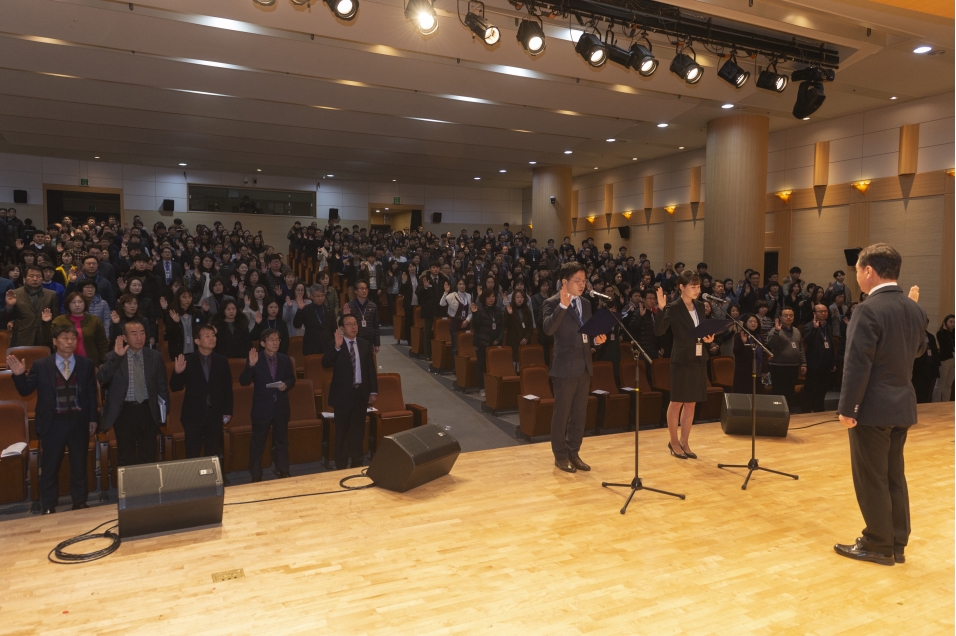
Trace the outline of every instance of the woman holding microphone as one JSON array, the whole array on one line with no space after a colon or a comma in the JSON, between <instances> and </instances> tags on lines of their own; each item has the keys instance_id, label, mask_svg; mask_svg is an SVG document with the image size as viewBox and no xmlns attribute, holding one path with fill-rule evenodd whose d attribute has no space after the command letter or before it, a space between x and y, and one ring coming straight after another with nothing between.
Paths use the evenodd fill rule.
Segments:
<instances>
[{"instance_id":1,"label":"woman holding microphone","mask_svg":"<svg viewBox=\"0 0 956 636\"><path fill-rule=\"evenodd\" d=\"M663 317L655 323L655 335L663 336L669 328L674 336L670 362L671 388L670 403L667 410L667 422L670 435L669 449L672 455L681 459L698 458L689 448L689 436L693 422L696 403L706 401L706 389L707 383L706 364L707 356L705 344L713 343L714 335L699 339L692 339L689 334L704 318L704 304L697 299L700 293L700 277L696 271L686 269L677 277L677 289L680 295L675 301L665 306L666 298L662 288L657 289L657 304L664 307ZM678 425L681 433L678 440Z\"/></svg>"}]
</instances>

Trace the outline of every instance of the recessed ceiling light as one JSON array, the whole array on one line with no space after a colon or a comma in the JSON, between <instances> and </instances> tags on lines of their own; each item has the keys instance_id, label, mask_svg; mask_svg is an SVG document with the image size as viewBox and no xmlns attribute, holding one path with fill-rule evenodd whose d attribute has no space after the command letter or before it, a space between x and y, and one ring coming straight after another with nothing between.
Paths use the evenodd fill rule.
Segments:
<instances>
[{"instance_id":1,"label":"recessed ceiling light","mask_svg":"<svg viewBox=\"0 0 956 636\"><path fill-rule=\"evenodd\" d=\"M387 207L383 209L387 210L386 211L390 209Z\"/></svg>"},{"instance_id":2,"label":"recessed ceiling light","mask_svg":"<svg viewBox=\"0 0 956 636\"><path fill-rule=\"evenodd\" d=\"M896 100L897 98L897 96L892 96L891 95L890 100Z\"/></svg>"},{"instance_id":3,"label":"recessed ceiling light","mask_svg":"<svg viewBox=\"0 0 956 636\"><path fill-rule=\"evenodd\" d=\"M913 52L917 54L924 54L929 52L933 49L932 48L931 46L923 45L914 49Z\"/></svg>"},{"instance_id":4,"label":"recessed ceiling light","mask_svg":"<svg viewBox=\"0 0 956 636\"><path fill-rule=\"evenodd\" d=\"M721 106L722 109L730 109L734 107L734 104L726 103Z\"/></svg>"},{"instance_id":5,"label":"recessed ceiling light","mask_svg":"<svg viewBox=\"0 0 956 636\"><path fill-rule=\"evenodd\" d=\"M177 165L181 166L187 166L187 163L182 163L182 162Z\"/></svg>"},{"instance_id":6,"label":"recessed ceiling light","mask_svg":"<svg viewBox=\"0 0 956 636\"><path fill-rule=\"evenodd\" d=\"M473 178L475 179L473 180L479 180L482 178L477 176Z\"/></svg>"},{"instance_id":7,"label":"recessed ceiling light","mask_svg":"<svg viewBox=\"0 0 956 636\"><path fill-rule=\"evenodd\" d=\"M335 176L332 174L327 174L326 177L328 178L332 178Z\"/></svg>"},{"instance_id":8,"label":"recessed ceiling light","mask_svg":"<svg viewBox=\"0 0 956 636\"><path fill-rule=\"evenodd\" d=\"M258 168L257 167L257 172L261 172L262 170Z\"/></svg>"},{"instance_id":9,"label":"recessed ceiling light","mask_svg":"<svg viewBox=\"0 0 956 636\"><path fill-rule=\"evenodd\" d=\"M395 179L393 179L392 182L397 182L397 180Z\"/></svg>"},{"instance_id":10,"label":"recessed ceiling light","mask_svg":"<svg viewBox=\"0 0 956 636\"><path fill-rule=\"evenodd\" d=\"M617 140L614 138L607 138L606 141L609 142L614 142Z\"/></svg>"},{"instance_id":11,"label":"recessed ceiling light","mask_svg":"<svg viewBox=\"0 0 956 636\"><path fill-rule=\"evenodd\" d=\"M594 170L598 170L598 167L594 167Z\"/></svg>"},{"instance_id":12,"label":"recessed ceiling light","mask_svg":"<svg viewBox=\"0 0 956 636\"><path fill-rule=\"evenodd\" d=\"M668 127L668 124L666 123L660 123L656 126L659 128L664 128Z\"/></svg>"},{"instance_id":13,"label":"recessed ceiling light","mask_svg":"<svg viewBox=\"0 0 956 636\"><path fill-rule=\"evenodd\" d=\"M532 165L536 165L536 161L529 161L529 164Z\"/></svg>"},{"instance_id":14,"label":"recessed ceiling light","mask_svg":"<svg viewBox=\"0 0 956 636\"><path fill-rule=\"evenodd\" d=\"M94 156L94 159L100 159L100 157L98 156Z\"/></svg>"},{"instance_id":15,"label":"recessed ceiling light","mask_svg":"<svg viewBox=\"0 0 956 636\"><path fill-rule=\"evenodd\" d=\"M637 161L637 159L639 158L636 157L632 158L632 161Z\"/></svg>"},{"instance_id":16,"label":"recessed ceiling light","mask_svg":"<svg viewBox=\"0 0 956 636\"><path fill-rule=\"evenodd\" d=\"M805 117L804 116L803 121L807 121L811 118L809 117Z\"/></svg>"},{"instance_id":17,"label":"recessed ceiling light","mask_svg":"<svg viewBox=\"0 0 956 636\"><path fill-rule=\"evenodd\" d=\"M571 150L567 150L563 152L565 153L564 154L568 155L572 154L572 152Z\"/></svg>"},{"instance_id":18,"label":"recessed ceiling light","mask_svg":"<svg viewBox=\"0 0 956 636\"><path fill-rule=\"evenodd\" d=\"M680 146L679 149L683 149L685 148L684 146Z\"/></svg>"},{"instance_id":19,"label":"recessed ceiling light","mask_svg":"<svg viewBox=\"0 0 956 636\"><path fill-rule=\"evenodd\" d=\"M508 170L502 169L498 171L501 173L506 173L507 171Z\"/></svg>"}]
</instances>

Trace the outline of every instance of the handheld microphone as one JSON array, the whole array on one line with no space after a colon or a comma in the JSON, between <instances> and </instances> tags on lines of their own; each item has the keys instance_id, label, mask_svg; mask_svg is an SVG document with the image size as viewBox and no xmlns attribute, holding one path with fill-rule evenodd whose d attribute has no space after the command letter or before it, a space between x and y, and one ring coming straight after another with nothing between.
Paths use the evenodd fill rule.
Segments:
<instances>
[{"instance_id":1,"label":"handheld microphone","mask_svg":"<svg viewBox=\"0 0 956 636\"><path fill-rule=\"evenodd\" d=\"M593 290L589 290L591 291L588 291L589 295L593 297L596 296L602 298L606 300L611 300L611 297Z\"/></svg>"},{"instance_id":2,"label":"handheld microphone","mask_svg":"<svg viewBox=\"0 0 956 636\"><path fill-rule=\"evenodd\" d=\"M730 300L725 298L719 298L714 296L710 294L704 294L700 295L703 299L711 302L715 302L721 304L725 304L730 302Z\"/></svg>"}]
</instances>

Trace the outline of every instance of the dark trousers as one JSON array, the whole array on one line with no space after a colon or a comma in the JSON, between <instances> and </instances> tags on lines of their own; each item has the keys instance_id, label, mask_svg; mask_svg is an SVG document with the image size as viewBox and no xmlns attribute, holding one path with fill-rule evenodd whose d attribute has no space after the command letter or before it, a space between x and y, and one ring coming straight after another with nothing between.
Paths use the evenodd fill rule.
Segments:
<instances>
[{"instance_id":1,"label":"dark trousers","mask_svg":"<svg viewBox=\"0 0 956 636\"><path fill-rule=\"evenodd\" d=\"M200 421L189 426L184 425L185 439L185 450L187 458L196 458L201 457L204 450L207 457L218 456L220 460L220 466L224 468L223 447L223 425L222 418L214 415L212 409L207 409L202 415Z\"/></svg>"},{"instance_id":2,"label":"dark trousers","mask_svg":"<svg viewBox=\"0 0 956 636\"><path fill-rule=\"evenodd\" d=\"M586 373L574 378L552 378L555 400L551 428L551 442L553 454L557 460L568 459L569 456L578 456L582 441L586 423L587 401L589 393L590 375Z\"/></svg>"},{"instance_id":3,"label":"dark trousers","mask_svg":"<svg viewBox=\"0 0 956 636\"><path fill-rule=\"evenodd\" d=\"M476 369L477 381L479 389L484 389L484 375L486 368L486 347L479 347L475 346L476 356Z\"/></svg>"},{"instance_id":4,"label":"dark trousers","mask_svg":"<svg viewBox=\"0 0 956 636\"><path fill-rule=\"evenodd\" d=\"M48 430L43 434L38 436L41 445L39 489L42 510L54 509L57 504L59 492L58 478L65 450L68 450L71 473L70 484L70 494L74 505L86 503L88 491L87 476L87 458L89 439L89 422L80 421L76 418L62 418L55 416Z\"/></svg>"},{"instance_id":5,"label":"dark trousers","mask_svg":"<svg viewBox=\"0 0 956 636\"><path fill-rule=\"evenodd\" d=\"M910 533L910 520L908 492L904 471L904 460L903 451L909 426L881 427L857 425L849 430L852 473L857 499L866 525L863 533L866 549L885 554L902 554Z\"/></svg>"},{"instance_id":6,"label":"dark trousers","mask_svg":"<svg viewBox=\"0 0 956 636\"><path fill-rule=\"evenodd\" d=\"M399 340L404 339L410 346L411 342L411 329L414 318L414 306L410 306L406 305L405 310L405 319L404 332Z\"/></svg>"},{"instance_id":7,"label":"dark trousers","mask_svg":"<svg viewBox=\"0 0 956 636\"><path fill-rule=\"evenodd\" d=\"M157 426L153 418L148 400L141 403L131 402L125 402L113 427L117 443L118 466L127 466L139 464L153 463L157 461Z\"/></svg>"},{"instance_id":8,"label":"dark trousers","mask_svg":"<svg viewBox=\"0 0 956 636\"><path fill-rule=\"evenodd\" d=\"M936 383L936 378L927 378L914 376L912 381L916 394L918 404L927 403L931 403Z\"/></svg>"},{"instance_id":9,"label":"dark trousers","mask_svg":"<svg viewBox=\"0 0 956 636\"><path fill-rule=\"evenodd\" d=\"M434 317L426 317L422 319L424 324L423 341L424 339L423 346L424 355L427 359L431 357L431 341L433 330L434 321L435 321Z\"/></svg>"},{"instance_id":10,"label":"dark trousers","mask_svg":"<svg viewBox=\"0 0 956 636\"><path fill-rule=\"evenodd\" d=\"M333 407L335 422L335 442L334 455L336 470L348 469L350 459L352 468L363 466L364 456L363 443L366 430L365 423L367 414L368 394L365 388L352 388L352 396L343 396L350 406L339 406Z\"/></svg>"},{"instance_id":11,"label":"dark trousers","mask_svg":"<svg viewBox=\"0 0 956 636\"><path fill-rule=\"evenodd\" d=\"M794 392L799 373L799 366L792 366L774 365L769 365L772 384L772 390L774 394L783 396L786 400L789 410L793 413L797 405L794 396Z\"/></svg>"},{"instance_id":12,"label":"dark trousers","mask_svg":"<svg viewBox=\"0 0 956 636\"><path fill-rule=\"evenodd\" d=\"M262 480L262 457L270 429L272 430L272 458L276 471L289 475L288 432L288 419L276 417L267 420L259 419L252 419L252 438L250 443L249 470L254 483Z\"/></svg>"},{"instance_id":13,"label":"dark trousers","mask_svg":"<svg viewBox=\"0 0 956 636\"><path fill-rule=\"evenodd\" d=\"M450 321L450 333L452 345L452 351L453 357L457 355L458 351L458 346L457 335L459 331L463 331L461 321L456 318L452 318Z\"/></svg>"},{"instance_id":14,"label":"dark trousers","mask_svg":"<svg viewBox=\"0 0 956 636\"><path fill-rule=\"evenodd\" d=\"M831 368L824 367L819 369L808 369L806 375L804 387L804 412L820 412L824 411L825 397L830 385L832 373Z\"/></svg>"}]
</instances>

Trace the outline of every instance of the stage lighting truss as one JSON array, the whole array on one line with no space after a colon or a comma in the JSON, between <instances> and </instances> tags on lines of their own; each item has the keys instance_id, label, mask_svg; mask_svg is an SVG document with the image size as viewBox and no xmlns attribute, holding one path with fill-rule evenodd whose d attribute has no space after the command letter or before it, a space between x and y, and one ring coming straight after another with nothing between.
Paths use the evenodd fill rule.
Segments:
<instances>
[{"instance_id":1,"label":"stage lighting truss","mask_svg":"<svg viewBox=\"0 0 956 636\"><path fill-rule=\"evenodd\" d=\"M498 28L488 22L485 18L485 8L484 3L477 0L468 0L468 11L463 20L461 17L459 5L459 18L463 25L467 27L486 44L490 46L497 44L500 40L500 32Z\"/></svg>"},{"instance_id":2,"label":"stage lighting truss","mask_svg":"<svg viewBox=\"0 0 956 636\"><path fill-rule=\"evenodd\" d=\"M405 15L419 31L424 36L430 35L437 31L439 24L437 13L434 8L432 0L408 0L405 9Z\"/></svg>"},{"instance_id":3,"label":"stage lighting truss","mask_svg":"<svg viewBox=\"0 0 956 636\"><path fill-rule=\"evenodd\" d=\"M750 72L744 70L737 64L736 57L736 50L734 50L727 61L718 69L718 76L726 81L738 89L744 86L750 77Z\"/></svg>"},{"instance_id":4,"label":"stage lighting truss","mask_svg":"<svg viewBox=\"0 0 956 636\"><path fill-rule=\"evenodd\" d=\"M518 28L516 38L525 50L532 56L536 56L544 52L546 45L546 40L542 25L539 17L532 14L533 19L523 19Z\"/></svg>"}]
</instances>

